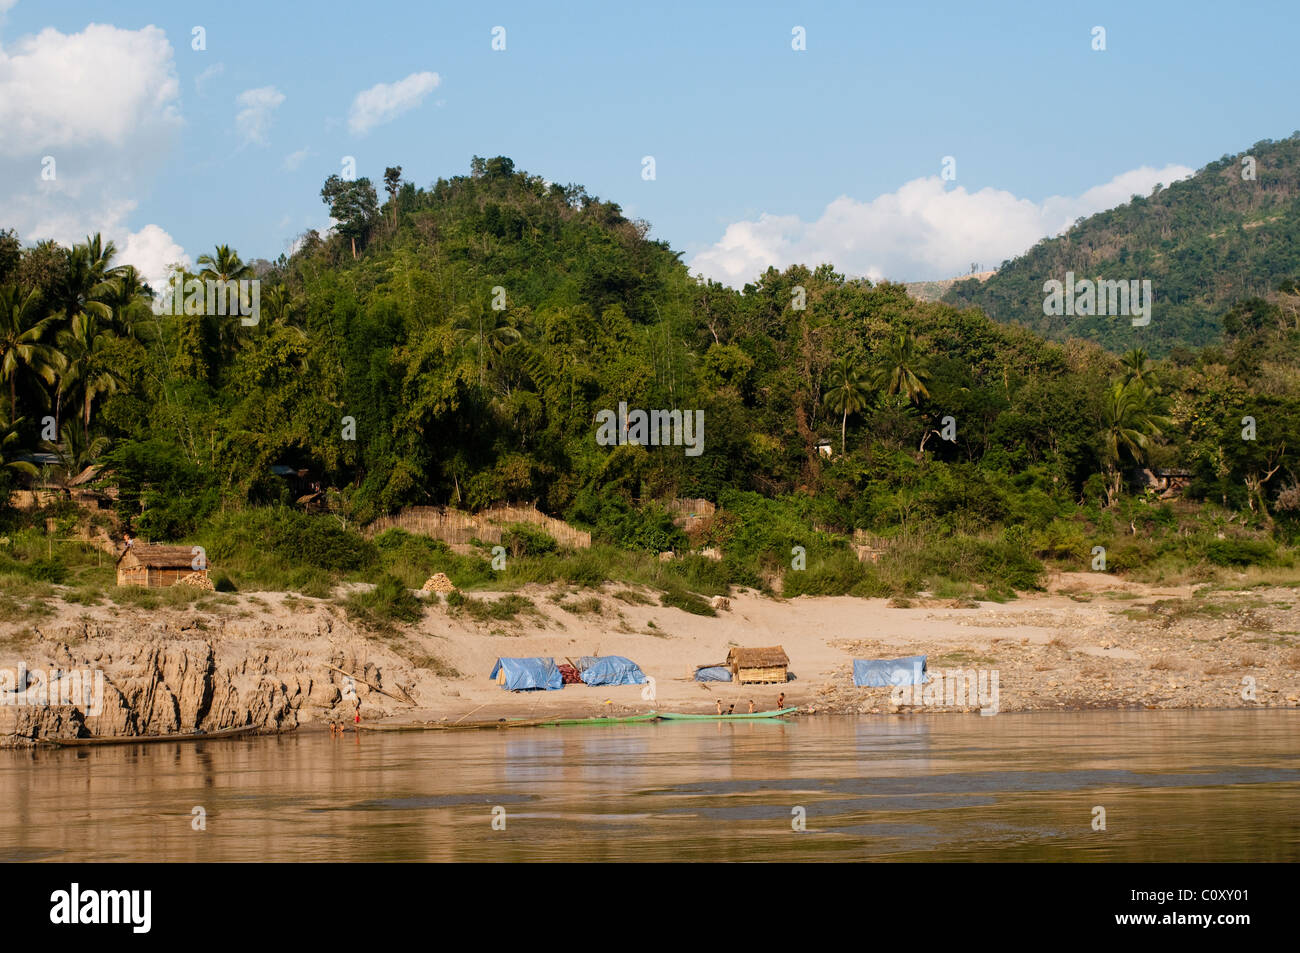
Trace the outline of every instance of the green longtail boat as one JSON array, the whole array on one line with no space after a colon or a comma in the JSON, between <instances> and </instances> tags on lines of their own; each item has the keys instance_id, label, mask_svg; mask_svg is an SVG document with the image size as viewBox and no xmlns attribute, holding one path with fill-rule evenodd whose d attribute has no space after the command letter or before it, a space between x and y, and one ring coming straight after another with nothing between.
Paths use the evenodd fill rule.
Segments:
<instances>
[{"instance_id":1,"label":"green longtail boat","mask_svg":"<svg viewBox=\"0 0 1300 953\"><path fill-rule=\"evenodd\" d=\"M797 712L798 707L788 707L777 710L749 713L711 714L659 713L658 717L667 720L683 720L696 721L772 719L782 717Z\"/></svg>"}]
</instances>

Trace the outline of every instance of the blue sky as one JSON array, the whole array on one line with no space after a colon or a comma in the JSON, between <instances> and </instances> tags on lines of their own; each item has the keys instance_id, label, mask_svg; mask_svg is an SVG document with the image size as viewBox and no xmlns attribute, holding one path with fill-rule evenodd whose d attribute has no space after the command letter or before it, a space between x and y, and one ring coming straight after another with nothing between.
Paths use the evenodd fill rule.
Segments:
<instances>
[{"instance_id":1,"label":"blue sky","mask_svg":"<svg viewBox=\"0 0 1300 953\"><path fill-rule=\"evenodd\" d=\"M766 3L542 4L60 2L0 1L0 226L16 225L25 241L104 229L148 269L170 253L192 259L222 241L249 257L276 257L304 228L329 226L319 187L348 154L375 181L394 163L417 185L467 171L471 155L510 155L518 168L585 187L645 220L698 270L737 284L766 265L828 260L849 273L912 280L960 274L973 261L990 268L1067 223L1265 138L1283 138L1299 127L1294 38L1300 19L1295 3ZM406 103L406 110L358 112L353 104L364 91L406 82L371 96ZM40 181L42 158L57 159L57 181ZM794 26L806 28L806 51L790 48ZM491 49L493 26L506 29L506 50ZM206 50L190 48L195 25L206 30ZM1093 27L1105 27L1106 50L1092 50ZM655 180L642 179L642 156L655 157ZM956 179L939 177L944 156L955 158Z\"/></svg>"}]
</instances>

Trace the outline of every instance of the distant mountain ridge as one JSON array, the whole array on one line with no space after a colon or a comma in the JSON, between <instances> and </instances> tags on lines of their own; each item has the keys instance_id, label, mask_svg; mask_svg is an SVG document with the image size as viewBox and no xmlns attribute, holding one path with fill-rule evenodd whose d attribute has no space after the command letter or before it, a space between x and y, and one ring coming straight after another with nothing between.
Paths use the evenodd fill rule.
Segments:
<instances>
[{"instance_id":1,"label":"distant mountain ridge","mask_svg":"<svg viewBox=\"0 0 1300 953\"><path fill-rule=\"evenodd\" d=\"M967 274L962 276L936 280L903 283L909 295L918 300L926 302L934 302L941 301L954 284L972 279L982 282L996 274L995 269Z\"/></svg>"},{"instance_id":2,"label":"distant mountain ridge","mask_svg":"<svg viewBox=\"0 0 1300 953\"><path fill-rule=\"evenodd\" d=\"M1300 134L1279 141L1263 140L1244 152L1212 162L1188 178L1078 222L1061 236L1042 240L1022 256L1004 263L986 282L969 278L953 281L940 300L959 307L978 306L997 321L1022 325L1054 341L1077 337L1093 340L1115 353L1141 346L1157 357L1177 347L1199 347L1220 341L1222 316L1235 302L1274 291L1282 281L1300 275ZM1051 316L1043 314L1044 282L1065 281L1068 271L1080 279L1151 280L1154 290L1154 313L1150 325L1135 327L1126 318L1109 316Z\"/></svg>"}]
</instances>

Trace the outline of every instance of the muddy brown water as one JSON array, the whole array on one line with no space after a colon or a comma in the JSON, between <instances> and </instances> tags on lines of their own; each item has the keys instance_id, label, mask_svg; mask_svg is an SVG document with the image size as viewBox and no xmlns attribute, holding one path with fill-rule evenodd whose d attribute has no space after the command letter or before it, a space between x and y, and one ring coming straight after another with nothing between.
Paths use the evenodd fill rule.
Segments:
<instances>
[{"instance_id":1,"label":"muddy brown water","mask_svg":"<svg viewBox=\"0 0 1300 953\"><path fill-rule=\"evenodd\" d=\"M1147 712L1052 714L820 717L753 723L659 723L498 731L363 734L336 738L318 732L222 741L0 752L0 861L587 861L738 860L1297 861L1300 853L1300 713L1287 711Z\"/></svg>"}]
</instances>

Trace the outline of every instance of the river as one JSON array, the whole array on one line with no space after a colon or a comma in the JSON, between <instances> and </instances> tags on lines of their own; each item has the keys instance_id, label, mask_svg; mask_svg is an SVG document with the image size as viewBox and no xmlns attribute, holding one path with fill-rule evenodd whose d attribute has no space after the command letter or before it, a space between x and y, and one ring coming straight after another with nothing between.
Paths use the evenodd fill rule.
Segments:
<instances>
[{"instance_id":1,"label":"river","mask_svg":"<svg viewBox=\"0 0 1300 953\"><path fill-rule=\"evenodd\" d=\"M340 739L318 732L219 741L0 752L0 860L101 861L581 861L754 860L1297 861L1300 857L1300 715L1291 711L1141 712L1043 714L817 717L750 723L659 722L616 726L347 735Z\"/></svg>"}]
</instances>

